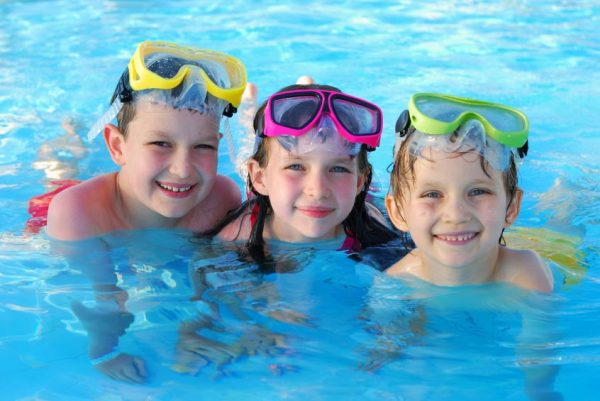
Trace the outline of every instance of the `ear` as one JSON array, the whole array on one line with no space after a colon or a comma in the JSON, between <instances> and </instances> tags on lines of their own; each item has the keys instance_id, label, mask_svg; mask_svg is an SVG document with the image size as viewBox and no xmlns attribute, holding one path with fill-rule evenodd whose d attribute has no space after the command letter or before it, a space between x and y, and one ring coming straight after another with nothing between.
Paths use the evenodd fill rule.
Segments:
<instances>
[{"instance_id":1,"label":"ear","mask_svg":"<svg viewBox=\"0 0 600 401\"><path fill-rule=\"evenodd\" d=\"M265 182L265 173L264 169L260 166L258 161L254 159L249 159L247 163L248 172L253 188L259 193L264 196L268 196L269 192Z\"/></svg>"},{"instance_id":2,"label":"ear","mask_svg":"<svg viewBox=\"0 0 600 401\"><path fill-rule=\"evenodd\" d=\"M516 220L520 212L522 197L524 192L518 187L513 198L508 206L504 226L506 228L511 226Z\"/></svg>"},{"instance_id":3,"label":"ear","mask_svg":"<svg viewBox=\"0 0 600 401\"><path fill-rule=\"evenodd\" d=\"M387 195L385 199L385 203L387 212L389 217L395 227L401 231L408 232L408 228L407 224L398 207L395 200L392 195Z\"/></svg>"},{"instance_id":4,"label":"ear","mask_svg":"<svg viewBox=\"0 0 600 401\"><path fill-rule=\"evenodd\" d=\"M112 159L117 165L121 166L125 164L124 149L125 140L124 135L120 132L119 128L112 124L106 124L104 128L103 134L105 142L110 154Z\"/></svg>"}]
</instances>

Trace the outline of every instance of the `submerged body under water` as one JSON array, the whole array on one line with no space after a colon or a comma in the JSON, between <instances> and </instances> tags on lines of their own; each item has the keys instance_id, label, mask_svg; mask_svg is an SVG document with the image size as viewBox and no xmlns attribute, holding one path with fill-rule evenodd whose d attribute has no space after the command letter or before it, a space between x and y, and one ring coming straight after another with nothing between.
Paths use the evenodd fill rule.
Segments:
<instances>
[{"instance_id":1,"label":"submerged body under water","mask_svg":"<svg viewBox=\"0 0 600 401\"><path fill-rule=\"evenodd\" d=\"M480 399L482 392L495 395L486 399L525 399L525 391L561 392L560 367L564 352L560 345L569 340L563 323L565 298L561 293L548 295L529 293L503 284L457 288L437 287L417 280L405 281L386 276L372 265L341 252L296 246L275 251L275 264L264 269L244 259L235 244L192 240L185 232L158 231L121 233L105 237L112 246L95 254L87 253L88 258L111 260L102 271L68 265L51 250L44 251L53 262L44 269L46 276L14 297L12 307L5 307L5 322L20 322L11 326L12 335L5 335L2 359L10 362L11 369L3 373L14 383L8 393L15 399L103 399L191 399L199 394L220 399L246 399L250 390L255 398L296 399L306 398L331 399ZM142 359L149 375L139 385L109 378L93 368L88 351L97 341L118 341L118 351ZM25 306L25 301L36 298L36 305ZM35 391L25 383L35 381Z\"/></svg>"}]
</instances>

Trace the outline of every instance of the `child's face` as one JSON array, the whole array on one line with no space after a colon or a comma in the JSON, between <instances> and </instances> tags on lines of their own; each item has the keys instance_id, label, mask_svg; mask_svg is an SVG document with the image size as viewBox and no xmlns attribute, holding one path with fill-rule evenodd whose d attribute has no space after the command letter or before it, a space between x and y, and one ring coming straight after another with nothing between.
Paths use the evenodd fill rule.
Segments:
<instances>
[{"instance_id":1,"label":"child's face","mask_svg":"<svg viewBox=\"0 0 600 401\"><path fill-rule=\"evenodd\" d=\"M214 116L187 110L176 110L169 107L156 105L150 106L146 105L136 111L136 115L129 125L127 137L121 144L120 177L125 180L124 185L129 195L134 197L137 202L141 202L146 208L167 218L181 218L187 214L210 194L216 176L217 162L217 152L219 140L219 122Z\"/></svg>"},{"instance_id":2,"label":"child's face","mask_svg":"<svg viewBox=\"0 0 600 401\"><path fill-rule=\"evenodd\" d=\"M326 141L321 148L298 154L288 152L275 139L268 142L268 163L262 169L255 160L251 160L248 167L254 188L260 193L269 197L273 212L272 220L266 224L272 235L281 240L291 242L302 242L333 238L342 232L341 224L350 214L356 198L364 182L363 176L359 176L356 157L329 152Z\"/></svg>"},{"instance_id":3,"label":"child's face","mask_svg":"<svg viewBox=\"0 0 600 401\"><path fill-rule=\"evenodd\" d=\"M484 263L495 263L499 247L499 240L503 228L509 226L517 217L520 197L511 203L510 208L503 182L502 172L489 168L487 169L490 176L486 175L481 166L479 155L472 152L462 156L426 149L424 154L429 160L419 157L414 166L414 183L409 179L409 188L402 188L406 200L397 207L393 199L386 200L390 217L398 229L409 232L418 249L418 254L425 267L432 268L443 266L453 268Z\"/></svg>"}]
</instances>

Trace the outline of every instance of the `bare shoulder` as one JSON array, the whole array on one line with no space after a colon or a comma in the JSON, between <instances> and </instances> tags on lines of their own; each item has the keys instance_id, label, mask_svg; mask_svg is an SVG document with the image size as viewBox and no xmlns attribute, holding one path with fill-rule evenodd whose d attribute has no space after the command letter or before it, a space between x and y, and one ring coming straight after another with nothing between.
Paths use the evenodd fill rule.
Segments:
<instances>
[{"instance_id":1,"label":"bare shoulder","mask_svg":"<svg viewBox=\"0 0 600 401\"><path fill-rule=\"evenodd\" d=\"M245 241L249 239L252 228L251 218L251 214L248 210L248 212L241 215L236 219L223 228L219 233L218 236L221 240L228 241Z\"/></svg>"},{"instance_id":2,"label":"bare shoulder","mask_svg":"<svg viewBox=\"0 0 600 401\"><path fill-rule=\"evenodd\" d=\"M218 194L219 198L227 211L237 207L241 204L241 192L239 187L236 182L232 179L225 176L217 175L215 180L213 192Z\"/></svg>"},{"instance_id":3,"label":"bare shoulder","mask_svg":"<svg viewBox=\"0 0 600 401\"><path fill-rule=\"evenodd\" d=\"M420 265L420 259L415 256L415 251L407 254L401 259L384 271L387 274L393 276L401 276L414 275L419 276L416 273Z\"/></svg>"},{"instance_id":4,"label":"bare shoulder","mask_svg":"<svg viewBox=\"0 0 600 401\"><path fill-rule=\"evenodd\" d=\"M220 222L226 217L228 212L240 206L241 202L241 193L239 188L235 181L228 177L222 176L217 176L215 182L211 191L207 197L195 207L191 220L189 220L188 227L195 231L202 231L209 230Z\"/></svg>"},{"instance_id":5,"label":"bare shoulder","mask_svg":"<svg viewBox=\"0 0 600 401\"><path fill-rule=\"evenodd\" d=\"M526 289L541 292L551 292L554 284L551 269L537 253L531 250L518 250L507 248L501 248L500 259L500 264L497 276L498 281L505 281Z\"/></svg>"},{"instance_id":6,"label":"bare shoulder","mask_svg":"<svg viewBox=\"0 0 600 401\"><path fill-rule=\"evenodd\" d=\"M241 204L241 192L234 180L228 177L218 175L215 179L212 190L206 198L196 207L200 213L208 211L213 215L219 216L218 219L223 218L228 211L237 207Z\"/></svg>"},{"instance_id":7,"label":"bare shoulder","mask_svg":"<svg viewBox=\"0 0 600 401\"><path fill-rule=\"evenodd\" d=\"M56 239L69 241L78 240L97 235L105 231L97 225L100 220L106 224L111 201L114 197L114 174L105 174L82 182L61 192L54 197L49 205L47 231L48 235Z\"/></svg>"}]
</instances>

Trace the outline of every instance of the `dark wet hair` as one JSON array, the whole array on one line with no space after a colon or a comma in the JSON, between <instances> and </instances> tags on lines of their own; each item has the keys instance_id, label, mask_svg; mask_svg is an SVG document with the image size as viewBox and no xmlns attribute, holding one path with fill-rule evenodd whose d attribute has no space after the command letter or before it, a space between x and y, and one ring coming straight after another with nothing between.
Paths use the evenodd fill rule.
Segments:
<instances>
[{"instance_id":1,"label":"dark wet hair","mask_svg":"<svg viewBox=\"0 0 600 401\"><path fill-rule=\"evenodd\" d=\"M363 174L364 180L363 187L355 199L354 205L348 217L342 222L346 235L355 238L361 247L365 248L371 246L380 245L396 238L397 234L391 229L371 215L368 210L367 201L368 191L371 183L373 170L367 156L368 152L366 145L362 145L360 151L356 156L359 174ZM256 221L252 228L246 247L249 255L254 261L260 264L268 264L272 262L265 252L265 242L263 236L263 232L266 219L272 212L269 197L261 194L255 190L248 176L248 190L254 195L238 208L230 212L224 220L212 229L199 235L204 236L210 236L218 234L222 229L242 215L251 213L256 215ZM266 167L268 160L268 144L273 138L264 137L251 158L257 161L261 167ZM342 92L336 87L325 85L309 84L311 85L293 85L282 88L276 93L299 89L315 89ZM263 136L263 121L266 104L266 100L259 108L255 116L253 124L257 136ZM300 116L290 114L290 118L297 118ZM291 113L300 113L301 111L287 111Z\"/></svg>"}]
</instances>

